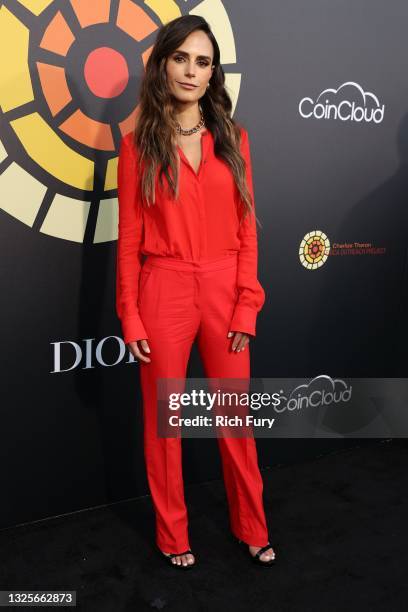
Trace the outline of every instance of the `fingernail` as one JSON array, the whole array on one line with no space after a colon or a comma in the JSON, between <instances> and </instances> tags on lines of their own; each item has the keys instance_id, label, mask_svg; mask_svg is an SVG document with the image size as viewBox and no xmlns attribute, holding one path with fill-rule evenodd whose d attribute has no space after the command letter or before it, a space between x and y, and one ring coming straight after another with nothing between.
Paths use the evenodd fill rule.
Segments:
<instances>
[{"instance_id":1,"label":"fingernail","mask_svg":"<svg viewBox=\"0 0 408 612\"><path fill-rule=\"evenodd\" d=\"M146 350L146 352L150 353L151 352L149 347L147 347Z\"/></svg>"}]
</instances>

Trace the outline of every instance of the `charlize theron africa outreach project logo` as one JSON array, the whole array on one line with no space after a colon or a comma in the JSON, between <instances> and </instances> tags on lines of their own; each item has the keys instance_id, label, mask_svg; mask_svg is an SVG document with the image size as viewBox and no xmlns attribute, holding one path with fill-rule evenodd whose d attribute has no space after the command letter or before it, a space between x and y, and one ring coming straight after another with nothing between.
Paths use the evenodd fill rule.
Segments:
<instances>
[{"instance_id":1,"label":"charlize theron africa outreach project logo","mask_svg":"<svg viewBox=\"0 0 408 612\"><path fill-rule=\"evenodd\" d=\"M159 28L164 24L184 14L200 14L210 23L220 45L222 64L226 65L226 85L235 109L241 84L241 74L230 69L237 62L234 36L227 12L221 1L127 0L90 2L86 0L70 0L64 3L53 0L21 0L8 3L0 1L0 51L3 62L0 77L0 163L0 208L36 231L58 238L78 243L101 243L116 240L118 223L117 178L118 151L121 138L134 128L138 107L135 95Z\"/></svg>"}]
</instances>

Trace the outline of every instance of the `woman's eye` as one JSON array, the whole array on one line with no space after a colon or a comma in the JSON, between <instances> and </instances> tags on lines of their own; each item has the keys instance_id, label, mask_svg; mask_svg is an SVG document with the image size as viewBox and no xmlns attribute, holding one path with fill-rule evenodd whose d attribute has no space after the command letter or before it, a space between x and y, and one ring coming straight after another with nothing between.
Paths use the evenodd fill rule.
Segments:
<instances>
[{"instance_id":1,"label":"woman's eye","mask_svg":"<svg viewBox=\"0 0 408 612\"><path fill-rule=\"evenodd\" d=\"M208 62L202 60L198 62L200 66L205 67L209 65ZM178 64L179 60L184 60L184 57L180 56L175 56L174 59Z\"/></svg>"}]
</instances>

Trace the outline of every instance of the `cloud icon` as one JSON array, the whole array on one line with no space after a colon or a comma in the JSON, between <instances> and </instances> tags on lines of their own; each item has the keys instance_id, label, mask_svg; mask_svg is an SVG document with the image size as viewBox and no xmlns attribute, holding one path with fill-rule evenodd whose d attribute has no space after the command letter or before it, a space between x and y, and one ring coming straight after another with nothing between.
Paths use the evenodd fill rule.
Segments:
<instances>
[{"instance_id":1,"label":"cloud icon","mask_svg":"<svg viewBox=\"0 0 408 612\"><path fill-rule=\"evenodd\" d=\"M350 100L354 97L356 102L362 102L363 106L367 107L370 103L376 107L380 107L380 103L377 96L371 92L365 92L359 84L355 82L350 81L340 85L337 89L329 88L322 91L316 99L316 103L323 102L322 97L326 103L327 102L335 103L344 100Z\"/></svg>"}]
</instances>

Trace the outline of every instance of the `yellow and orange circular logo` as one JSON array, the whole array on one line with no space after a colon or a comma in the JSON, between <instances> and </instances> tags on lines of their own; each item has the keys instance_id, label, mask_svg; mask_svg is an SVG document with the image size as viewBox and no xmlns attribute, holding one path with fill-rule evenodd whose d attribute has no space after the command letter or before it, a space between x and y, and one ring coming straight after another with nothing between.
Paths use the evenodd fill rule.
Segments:
<instances>
[{"instance_id":1,"label":"yellow and orange circular logo","mask_svg":"<svg viewBox=\"0 0 408 612\"><path fill-rule=\"evenodd\" d=\"M308 269L313 270L322 266L326 261L330 251L330 242L326 234L319 230L315 230L306 234L300 243L299 252L299 257L302 265Z\"/></svg>"},{"instance_id":2,"label":"yellow and orange circular logo","mask_svg":"<svg viewBox=\"0 0 408 612\"><path fill-rule=\"evenodd\" d=\"M136 97L140 79L153 46L156 34L161 25L183 14L200 14L208 21L220 45L222 63L232 67L236 62L235 41L227 12L221 0L202 1L146 0L100 0L93 2L86 0L70 0L62 3L54 0L18 0L0 7L0 50L2 61L0 76L0 208L33 229L54 237L78 243L101 243L116 240L118 220L117 185L117 157L121 137L133 129L138 109ZM226 74L226 85L235 109L242 76L229 70Z\"/></svg>"}]
</instances>

